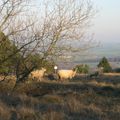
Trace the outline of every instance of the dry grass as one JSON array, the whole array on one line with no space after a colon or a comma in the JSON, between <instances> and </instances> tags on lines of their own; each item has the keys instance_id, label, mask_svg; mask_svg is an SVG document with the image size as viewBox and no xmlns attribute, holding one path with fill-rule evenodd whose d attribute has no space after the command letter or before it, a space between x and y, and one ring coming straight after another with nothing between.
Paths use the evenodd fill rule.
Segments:
<instances>
[{"instance_id":1,"label":"dry grass","mask_svg":"<svg viewBox=\"0 0 120 120\"><path fill-rule=\"evenodd\" d=\"M17 113L18 119L23 120L36 120L36 114L34 113L36 113L33 108L23 107L21 107L21 108L17 110Z\"/></svg>"},{"instance_id":2,"label":"dry grass","mask_svg":"<svg viewBox=\"0 0 120 120\"><path fill-rule=\"evenodd\" d=\"M64 118L65 114L61 112L51 111L53 110L49 110L42 116L42 120L64 120Z\"/></svg>"},{"instance_id":3,"label":"dry grass","mask_svg":"<svg viewBox=\"0 0 120 120\"><path fill-rule=\"evenodd\" d=\"M10 114L11 116L10 110L4 103L0 101L0 120L9 120L10 118Z\"/></svg>"},{"instance_id":4,"label":"dry grass","mask_svg":"<svg viewBox=\"0 0 120 120\"><path fill-rule=\"evenodd\" d=\"M8 78L10 77L6 78L4 81L0 81L0 92L7 92L5 93L10 92L13 90L13 89L16 83L16 79L12 78Z\"/></svg>"},{"instance_id":5,"label":"dry grass","mask_svg":"<svg viewBox=\"0 0 120 120\"><path fill-rule=\"evenodd\" d=\"M120 76L120 73L104 73L104 75L109 76Z\"/></svg>"},{"instance_id":6,"label":"dry grass","mask_svg":"<svg viewBox=\"0 0 120 120\"><path fill-rule=\"evenodd\" d=\"M16 77L14 75L10 75L6 76L0 75L0 81L4 80L13 79L11 80L16 80Z\"/></svg>"},{"instance_id":7,"label":"dry grass","mask_svg":"<svg viewBox=\"0 0 120 120\"><path fill-rule=\"evenodd\" d=\"M114 82L105 82L106 78L101 78L101 80L92 80L80 81L79 78L77 82L72 81L70 82L60 83L55 81L51 81L47 80L43 82L36 82L30 81L32 82L21 83L17 85L14 92L10 94L6 95L3 91L9 92L13 87L14 82L9 80L4 82L0 82L0 92L1 90L0 99L0 120L119 120L120 118L120 85L119 87L120 83L118 80L116 85ZM110 77L106 77L110 79L111 79L111 75ZM114 81L116 81L115 78Z\"/></svg>"},{"instance_id":8,"label":"dry grass","mask_svg":"<svg viewBox=\"0 0 120 120\"><path fill-rule=\"evenodd\" d=\"M97 86L102 87L107 87L105 86L114 87L116 86L111 83L101 82L99 82L95 80L90 80L92 81L88 82L88 84Z\"/></svg>"},{"instance_id":9,"label":"dry grass","mask_svg":"<svg viewBox=\"0 0 120 120\"><path fill-rule=\"evenodd\" d=\"M62 97L57 95L46 95L42 97L41 100L42 103L53 103L56 104L54 103L60 104L64 102Z\"/></svg>"}]
</instances>

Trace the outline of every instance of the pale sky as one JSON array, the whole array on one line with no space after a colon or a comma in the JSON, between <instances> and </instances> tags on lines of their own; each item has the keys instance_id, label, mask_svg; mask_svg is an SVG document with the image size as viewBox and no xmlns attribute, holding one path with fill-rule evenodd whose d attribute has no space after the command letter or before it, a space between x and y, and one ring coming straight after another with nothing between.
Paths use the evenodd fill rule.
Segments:
<instances>
[{"instance_id":1,"label":"pale sky","mask_svg":"<svg viewBox=\"0 0 120 120\"><path fill-rule=\"evenodd\" d=\"M91 32L95 34L94 38L96 41L107 42L119 42L120 44L120 0L90 0L93 2L94 6L95 9L98 10L98 11L95 17L92 22L93 26L91 27L90 32ZM35 0L34 3L34 4L38 5L38 9L39 7L40 1L45 1L43 0Z\"/></svg>"},{"instance_id":2,"label":"pale sky","mask_svg":"<svg viewBox=\"0 0 120 120\"><path fill-rule=\"evenodd\" d=\"M100 41L100 42L103 46L98 49L95 48L92 52L93 55L92 56L94 60L94 55L98 57L109 56L107 57L115 56L119 56L120 46L119 48L120 42L120 0L90 0L93 2L94 6L94 8L98 10L98 13L97 11L96 15L92 21L92 25L89 31L91 32L89 33L94 33L94 38L96 41ZM38 5L38 9L39 7L38 3L43 0L35 0L34 3ZM90 57L91 59L91 55L89 52ZM80 58L78 60L82 58L80 56Z\"/></svg>"},{"instance_id":3,"label":"pale sky","mask_svg":"<svg viewBox=\"0 0 120 120\"><path fill-rule=\"evenodd\" d=\"M93 0L94 4L97 8L99 12L97 14L94 20L93 21L94 26L92 26L92 29L95 34L95 39L104 42L102 41L107 42L120 42L120 0Z\"/></svg>"}]
</instances>

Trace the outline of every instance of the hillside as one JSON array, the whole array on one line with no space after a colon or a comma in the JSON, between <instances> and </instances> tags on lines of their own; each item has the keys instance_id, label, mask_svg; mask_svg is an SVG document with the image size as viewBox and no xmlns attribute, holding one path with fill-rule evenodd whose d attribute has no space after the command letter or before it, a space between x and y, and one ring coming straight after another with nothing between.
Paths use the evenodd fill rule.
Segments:
<instances>
[{"instance_id":1,"label":"hillside","mask_svg":"<svg viewBox=\"0 0 120 120\"><path fill-rule=\"evenodd\" d=\"M0 120L54 120L119 120L120 118L120 76L116 76L103 75L105 76L98 77L94 79L88 78L90 79L86 79L86 76L76 76L73 80L69 81L65 81L62 83L55 80L49 81L51 80L45 78L43 82L33 82L28 81L24 83L20 83L13 89L13 83L15 82L8 81L10 80L0 82L0 92L1 90L0 99Z\"/></svg>"}]
</instances>

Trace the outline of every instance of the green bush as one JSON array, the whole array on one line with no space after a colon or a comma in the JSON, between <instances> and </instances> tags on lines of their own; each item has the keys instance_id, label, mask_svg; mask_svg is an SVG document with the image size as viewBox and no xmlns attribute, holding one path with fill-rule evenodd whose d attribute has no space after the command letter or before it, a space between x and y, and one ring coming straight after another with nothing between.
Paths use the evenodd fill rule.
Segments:
<instances>
[{"instance_id":1,"label":"green bush","mask_svg":"<svg viewBox=\"0 0 120 120\"><path fill-rule=\"evenodd\" d=\"M113 71L113 72L120 73L120 68L115 68Z\"/></svg>"},{"instance_id":2,"label":"green bush","mask_svg":"<svg viewBox=\"0 0 120 120\"><path fill-rule=\"evenodd\" d=\"M17 78L17 80L20 80L27 77L30 72L35 69L41 69L41 67L45 67L46 68L48 73L54 72L53 71L53 69L54 63L48 60L43 60L40 54L33 52L34 53L29 53L29 52L24 55L23 54L20 49L19 51L18 48L12 41L13 40L9 40L7 36L6 37L4 33L0 31L0 74L6 75L9 74L15 74Z\"/></svg>"},{"instance_id":3,"label":"green bush","mask_svg":"<svg viewBox=\"0 0 120 120\"><path fill-rule=\"evenodd\" d=\"M15 54L16 49L17 51L17 47L13 44L15 43L12 43L4 33L0 31L0 74L4 74L13 73L14 72L13 69L14 71L13 67L15 67L14 64L15 66L16 58L17 58L21 55L17 53ZM10 57L11 56L13 57Z\"/></svg>"},{"instance_id":4,"label":"green bush","mask_svg":"<svg viewBox=\"0 0 120 120\"><path fill-rule=\"evenodd\" d=\"M89 66L86 64L82 64L80 65L76 65L75 69L76 67L77 69L77 73L88 73L89 71Z\"/></svg>"},{"instance_id":5,"label":"green bush","mask_svg":"<svg viewBox=\"0 0 120 120\"><path fill-rule=\"evenodd\" d=\"M103 68L103 72L111 72L112 70L112 68L109 63L106 57L103 57L97 66L98 66L98 68L102 67Z\"/></svg>"}]
</instances>

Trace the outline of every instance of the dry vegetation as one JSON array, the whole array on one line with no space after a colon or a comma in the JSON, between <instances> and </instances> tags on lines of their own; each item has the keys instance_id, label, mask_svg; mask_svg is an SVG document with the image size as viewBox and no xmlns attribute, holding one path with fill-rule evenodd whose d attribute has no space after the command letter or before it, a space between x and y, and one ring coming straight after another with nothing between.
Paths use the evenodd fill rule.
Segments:
<instances>
[{"instance_id":1,"label":"dry vegetation","mask_svg":"<svg viewBox=\"0 0 120 120\"><path fill-rule=\"evenodd\" d=\"M109 76L120 76L120 73L104 73L104 75Z\"/></svg>"},{"instance_id":2,"label":"dry vegetation","mask_svg":"<svg viewBox=\"0 0 120 120\"><path fill-rule=\"evenodd\" d=\"M0 92L1 90L0 99L0 120L119 120L120 118L120 77L116 76L102 76L93 80L87 79L83 76L78 76L71 81L69 82L60 83L56 81L51 81L47 80L44 82L35 82L29 81L31 82L19 83L14 89L13 83L14 83L12 79L10 80L1 81L0 84ZM6 94L7 91L10 94Z\"/></svg>"}]
</instances>

